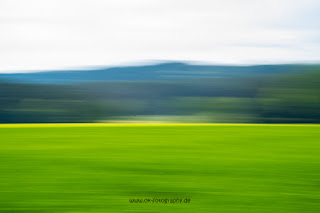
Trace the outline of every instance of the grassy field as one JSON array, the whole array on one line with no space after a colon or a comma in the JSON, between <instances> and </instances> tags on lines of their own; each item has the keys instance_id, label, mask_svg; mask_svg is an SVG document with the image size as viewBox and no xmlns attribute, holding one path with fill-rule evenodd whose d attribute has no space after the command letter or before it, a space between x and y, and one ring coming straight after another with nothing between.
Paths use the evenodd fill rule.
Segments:
<instances>
[{"instance_id":1,"label":"grassy field","mask_svg":"<svg viewBox=\"0 0 320 213\"><path fill-rule=\"evenodd\" d=\"M140 124L101 124L23 125L0 125L0 212L68 212L73 213L90 212L179 212L184 213L191 212L204 213L211 212L224 213L243 212L247 213L320 212L320 126L311 125L182 125L164 124L160 125ZM128 199L155 199L190 199L190 203L139 203L130 203Z\"/></svg>"}]
</instances>

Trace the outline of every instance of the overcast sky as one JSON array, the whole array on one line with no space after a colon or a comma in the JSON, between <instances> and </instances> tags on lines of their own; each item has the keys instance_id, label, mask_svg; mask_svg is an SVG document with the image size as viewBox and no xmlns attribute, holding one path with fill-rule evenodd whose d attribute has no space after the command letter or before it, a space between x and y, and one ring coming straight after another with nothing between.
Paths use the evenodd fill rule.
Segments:
<instances>
[{"instance_id":1,"label":"overcast sky","mask_svg":"<svg viewBox=\"0 0 320 213\"><path fill-rule=\"evenodd\" d=\"M128 64L150 60L170 60L197 61L210 63L237 64L320 62L320 0L314 0L0 0L0 72L8 72L56 69L73 67Z\"/></svg>"}]
</instances>

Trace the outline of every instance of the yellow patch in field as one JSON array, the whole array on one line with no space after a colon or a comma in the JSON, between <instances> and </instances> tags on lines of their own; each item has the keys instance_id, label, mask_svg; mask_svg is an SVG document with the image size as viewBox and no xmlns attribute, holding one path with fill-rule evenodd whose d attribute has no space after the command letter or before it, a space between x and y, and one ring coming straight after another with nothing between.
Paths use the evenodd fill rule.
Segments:
<instances>
[{"instance_id":1,"label":"yellow patch in field","mask_svg":"<svg viewBox=\"0 0 320 213\"><path fill-rule=\"evenodd\" d=\"M186 126L320 126L319 124L254 124L232 123L53 123L37 123L35 124L0 124L0 128L35 128L68 127L154 127L152 126L159 127L163 127Z\"/></svg>"}]
</instances>

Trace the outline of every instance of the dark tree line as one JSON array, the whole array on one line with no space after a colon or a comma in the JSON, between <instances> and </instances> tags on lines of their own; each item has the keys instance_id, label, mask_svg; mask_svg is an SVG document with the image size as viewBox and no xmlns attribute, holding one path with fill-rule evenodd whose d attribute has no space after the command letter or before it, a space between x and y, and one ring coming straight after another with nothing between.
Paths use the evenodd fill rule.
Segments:
<instances>
[{"instance_id":1,"label":"dark tree line","mask_svg":"<svg viewBox=\"0 0 320 213\"><path fill-rule=\"evenodd\" d=\"M64 122L90 122L100 120L105 120L112 116L153 115L196 115L203 114L213 118L212 122L249 122L272 123L320 123L320 70L301 70L300 72L276 74L265 76L220 77L194 80L156 81L130 81L87 83L51 85L45 84L27 84L0 82L0 123Z\"/></svg>"}]
</instances>

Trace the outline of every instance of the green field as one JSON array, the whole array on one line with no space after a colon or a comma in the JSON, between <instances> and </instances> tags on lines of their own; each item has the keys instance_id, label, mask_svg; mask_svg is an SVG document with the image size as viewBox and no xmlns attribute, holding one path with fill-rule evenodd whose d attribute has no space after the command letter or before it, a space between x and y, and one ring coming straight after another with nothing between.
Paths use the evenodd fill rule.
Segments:
<instances>
[{"instance_id":1,"label":"green field","mask_svg":"<svg viewBox=\"0 0 320 213\"><path fill-rule=\"evenodd\" d=\"M0 128L0 212L55 212L59 213L102 212L195 212L199 213L218 212L271 213L320 212L320 126L254 125L173 126L168 125L158 126L134 126L38 127L22 128L18 127L8 128ZM190 203L130 203L128 199L155 199L190 199Z\"/></svg>"}]
</instances>

